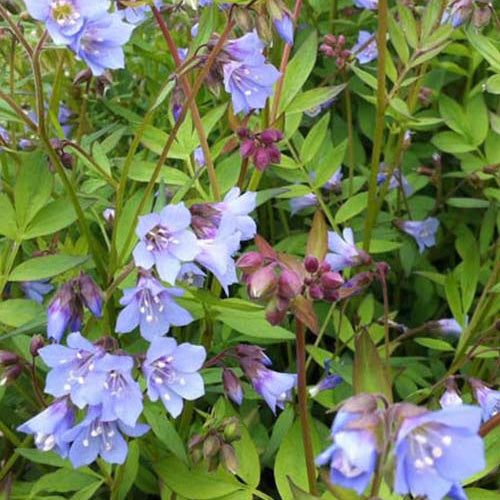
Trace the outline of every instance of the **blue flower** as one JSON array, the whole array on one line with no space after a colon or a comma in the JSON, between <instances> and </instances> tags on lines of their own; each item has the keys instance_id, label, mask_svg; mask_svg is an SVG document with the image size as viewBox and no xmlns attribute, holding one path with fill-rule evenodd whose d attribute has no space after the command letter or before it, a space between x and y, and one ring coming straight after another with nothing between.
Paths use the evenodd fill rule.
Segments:
<instances>
[{"instance_id":1,"label":"blue flower","mask_svg":"<svg viewBox=\"0 0 500 500\"><path fill-rule=\"evenodd\" d=\"M147 382L148 397L154 402L160 398L168 412L175 418L180 415L183 407L183 399L191 401L203 396L205 392L203 379L198 372L204 363L207 354L203 347L185 343L178 345L175 339L169 338L155 337L152 341L143 364L142 369Z\"/></svg>"},{"instance_id":2,"label":"blue flower","mask_svg":"<svg viewBox=\"0 0 500 500\"><path fill-rule=\"evenodd\" d=\"M279 36L288 44L293 44L294 38L294 25L293 21L291 17L288 13L282 13L281 18L274 18L273 21L274 26Z\"/></svg>"},{"instance_id":3,"label":"blue flower","mask_svg":"<svg viewBox=\"0 0 500 500\"><path fill-rule=\"evenodd\" d=\"M40 413L17 428L18 432L22 432L34 435L34 442L37 448L43 451L48 451L53 450L65 459L68 453L68 445L62 438L63 434L74 424L75 416L74 408L66 398L56 401Z\"/></svg>"},{"instance_id":4,"label":"blue flower","mask_svg":"<svg viewBox=\"0 0 500 500\"><path fill-rule=\"evenodd\" d=\"M51 285L48 279L44 280L28 281L21 283L21 287L24 293L29 299L34 300L39 303L43 303L44 295L50 292L55 288Z\"/></svg>"},{"instance_id":5,"label":"blue flower","mask_svg":"<svg viewBox=\"0 0 500 500\"><path fill-rule=\"evenodd\" d=\"M139 326L141 334L144 338L150 341L156 336L161 336L168 332L171 325L182 326L192 323L193 319L190 313L175 303L174 298L184 295L180 288L166 288L151 276L145 275L140 277L136 287L125 290L120 302L125 307L117 317L116 332L121 333L127 333Z\"/></svg>"},{"instance_id":6,"label":"blue flower","mask_svg":"<svg viewBox=\"0 0 500 500\"><path fill-rule=\"evenodd\" d=\"M234 187L229 190L222 202L216 203L213 206L220 211L223 216L234 218L236 230L240 232L241 241L253 239L257 231L256 224L252 217L248 215L256 208L256 201L257 193L249 191L241 195L239 187Z\"/></svg>"},{"instance_id":7,"label":"blue flower","mask_svg":"<svg viewBox=\"0 0 500 500\"><path fill-rule=\"evenodd\" d=\"M24 0L29 13L34 19L45 22L47 30L55 43L66 45L73 43L81 31L87 17L88 18L98 18L107 16L107 11L110 5L109 1L105 0L100 1L78 0Z\"/></svg>"},{"instance_id":8,"label":"blue flower","mask_svg":"<svg viewBox=\"0 0 500 500\"><path fill-rule=\"evenodd\" d=\"M400 228L405 232L414 238L418 246L420 254L427 248L430 248L436 244L436 233L439 226L439 221L435 218L429 217L421 221L402 221L400 224Z\"/></svg>"},{"instance_id":9,"label":"blue flower","mask_svg":"<svg viewBox=\"0 0 500 500\"><path fill-rule=\"evenodd\" d=\"M231 60L239 61L240 62L257 57L263 57L262 54L265 47L264 43L260 39L256 31L250 32L239 38L230 40L225 43L223 49L224 53L228 55Z\"/></svg>"},{"instance_id":10,"label":"blue flower","mask_svg":"<svg viewBox=\"0 0 500 500\"><path fill-rule=\"evenodd\" d=\"M132 377L132 371L134 364L133 358L129 356L106 354L99 363L98 370L106 372L106 376L102 386L100 399L101 407L101 419L105 421L120 420L125 424L131 426L135 425L143 409L143 399L142 392L139 385Z\"/></svg>"},{"instance_id":11,"label":"blue flower","mask_svg":"<svg viewBox=\"0 0 500 500\"><path fill-rule=\"evenodd\" d=\"M192 286L198 288L202 288L206 277L206 274L196 265L192 263L186 263L182 265L180 271L179 270L178 280L184 283L189 286Z\"/></svg>"},{"instance_id":12,"label":"blue flower","mask_svg":"<svg viewBox=\"0 0 500 500\"><path fill-rule=\"evenodd\" d=\"M84 338L78 332L68 335L67 341L68 347L54 344L41 348L38 352L45 364L52 368L48 374L46 380L45 392L56 397L69 395L73 403L81 409L85 406L98 404L101 400L103 387L106 380L106 373L99 369L99 364L105 355L104 348L96 346Z\"/></svg>"},{"instance_id":13,"label":"blue flower","mask_svg":"<svg viewBox=\"0 0 500 500\"><path fill-rule=\"evenodd\" d=\"M318 456L316 460L317 465L330 465L330 479L333 484L337 484L343 487L353 489L360 495L365 491L375 470L378 453L375 431L380 422L380 418L376 414L377 406L375 398L369 395L362 394L348 400L338 412L332 425L331 433L334 443Z\"/></svg>"},{"instance_id":14,"label":"blue flower","mask_svg":"<svg viewBox=\"0 0 500 500\"><path fill-rule=\"evenodd\" d=\"M401 173L400 169L396 169L392 174L388 185L388 189L391 190L401 187L405 196L409 196L413 193L413 189L407 180L405 176ZM380 162L379 168L379 172L377 175L377 185L379 186L385 182L388 176L385 170L385 164Z\"/></svg>"},{"instance_id":15,"label":"blue flower","mask_svg":"<svg viewBox=\"0 0 500 500\"><path fill-rule=\"evenodd\" d=\"M124 8L120 8L120 3L118 0L118 8L117 12L128 22L135 25L141 24L146 18L147 14L150 10L149 5L140 5L135 7L131 6L128 6ZM162 0L156 0L152 3L158 8L161 6ZM137 2L137 0L127 0L129 4L132 3L132 4Z\"/></svg>"},{"instance_id":16,"label":"blue flower","mask_svg":"<svg viewBox=\"0 0 500 500\"><path fill-rule=\"evenodd\" d=\"M430 325L431 329L445 335L451 335L456 337L460 336L463 330L462 326L453 318L446 318L435 321L431 322Z\"/></svg>"},{"instance_id":17,"label":"blue flower","mask_svg":"<svg viewBox=\"0 0 500 500\"><path fill-rule=\"evenodd\" d=\"M332 389L338 386L343 380L339 375L335 374L329 374L324 377L318 384L309 389L309 393L311 397L315 397L319 392L326 390Z\"/></svg>"},{"instance_id":18,"label":"blue flower","mask_svg":"<svg viewBox=\"0 0 500 500\"><path fill-rule=\"evenodd\" d=\"M473 0L453 0L447 7L444 13L441 22L443 24L451 20L451 23L454 28L458 28L468 20L473 12Z\"/></svg>"},{"instance_id":19,"label":"blue flower","mask_svg":"<svg viewBox=\"0 0 500 500\"><path fill-rule=\"evenodd\" d=\"M69 458L72 464L75 468L90 464L100 455L106 462L114 464L123 464L126 458L128 451L128 447L122 433L132 437L139 437L149 430L149 426L142 424L137 424L134 426L128 426L119 420L111 421L104 421L102 415L102 411L100 406L90 406L82 422L64 433L63 438L66 442L71 443L69 451Z\"/></svg>"},{"instance_id":20,"label":"blue flower","mask_svg":"<svg viewBox=\"0 0 500 500\"><path fill-rule=\"evenodd\" d=\"M75 332L81 330L83 311L82 304L77 298L74 291L72 282L65 282L59 289L48 306L47 313L47 332L48 338L59 342L68 326L71 332Z\"/></svg>"},{"instance_id":21,"label":"blue flower","mask_svg":"<svg viewBox=\"0 0 500 500\"><path fill-rule=\"evenodd\" d=\"M191 222L191 215L184 203L173 205L166 205L159 214L154 213L140 217L136 230L140 240L133 252L135 264L149 271L155 264L160 278L173 285L181 267L181 262L188 262L193 260L198 251L197 240L194 234L188 228Z\"/></svg>"},{"instance_id":22,"label":"blue flower","mask_svg":"<svg viewBox=\"0 0 500 500\"><path fill-rule=\"evenodd\" d=\"M359 8L371 10L376 10L378 7L378 0L354 0L355 5Z\"/></svg>"},{"instance_id":23,"label":"blue flower","mask_svg":"<svg viewBox=\"0 0 500 500\"><path fill-rule=\"evenodd\" d=\"M369 256L364 252L356 247L354 240L353 232L351 228L344 228L342 236L334 232L328 232L328 249L333 253L328 253L325 258L325 260L331 267L332 271L339 271L346 268L358 266L367 263L369 260Z\"/></svg>"},{"instance_id":24,"label":"blue flower","mask_svg":"<svg viewBox=\"0 0 500 500\"><path fill-rule=\"evenodd\" d=\"M71 42L70 46L77 56L87 64L95 76L102 75L106 69L116 69L124 67L124 56L123 45L130 39L134 26L123 21L120 15L116 13L103 15L99 14L87 19L84 25L76 38Z\"/></svg>"},{"instance_id":25,"label":"blue flower","mask_svg":"<svg viewBox=\"0 0 500 500\"><path fill-rule=\"evenodd\" d=\"M479 407L464 405L452 406L433 412L425 412L406 417L398 431L395 448L396 466L394 490L400 495L408 494L425 497L431 500L441 500L463 480L475 473L479 472L485 468L484 445L478 433L481 420L481 411Z\"/></svg>"},{"instance_id":26,"label":"blue flower","mask_svg":"<svg viewBox=\"0 0 500 500\"><path fill-rule=\"evenodd\" d=\"M378 58L378 52L376 40L373 34L369 32L361 30L358 34L358 40L356 44L352 47L352 52L354 53L360 64L366 64ZM371 42L367 43L371 38L372 40Z\"/></svg>"},{"instance_id":27,"label":"blue flower","mask_svg":"<svg viewBox=\"0 0 500 500\"><path fill-rule=\"evenodd\" d=\"M476 398L482 410L482 418L485 422L500 412L500 391L494 390L487 387L479 379L471 378L470 377L469 382L475 393Z\"/></svg>"}]
</instances>

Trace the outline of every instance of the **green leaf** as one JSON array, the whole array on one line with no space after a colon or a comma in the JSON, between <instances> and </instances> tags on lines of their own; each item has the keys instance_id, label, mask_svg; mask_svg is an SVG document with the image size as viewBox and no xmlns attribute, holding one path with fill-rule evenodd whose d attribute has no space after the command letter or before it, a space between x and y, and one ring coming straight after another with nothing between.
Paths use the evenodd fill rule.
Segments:
<instances>
[{"instance_id":1,"label":"green leaf","mask_svg":"<svg viewBox=\"0 0 500 500\"><path fill-rule=\"evenodd\" d=\"M39 153L21 154L22 162L16 182L15 191L15 204L17 224L20 229L25 228L38 212L47 202L51 194L53 182L53 176L49 171L45 155Z\"/></svg>"},{"instance_id":2,"label":"green leaf","mask_svg":"<svg viewBox=\"0 0 500 500\"><path fill-rule=\"evenodd\" d=\"M489 208L491 204L488 200L472 198L465 198L453 197L446 201L447 205L458 208L479 209Z\"/></svg>"},{"instance_id":3,"label":"green leaf","mask_svg":"<svg viewBox=\"0 0 500 500\"><path fill-rule=\"evenodd\" d=\"M388 24L389 30L390 40L398 55L402 62L405 64L408 62L410 54L408 46L406 43L405 35L402 27L399 22L396 22L393 16L389 14L388 19Z\"/></svg>"},{"instance_id":4,"label":"green leaf","mask_svg":"<svg viewBox=\"0 0 500 500\"><path fill-rule=\"evenodd\" d=\"M500 52L489 38L482 35L478 32L476 28L471 25L466 30L466 34L469 41L476 50L488 61L495 71L500 72Z\"/></svg>"},{"instance_id":5,"label":"green leaf","mask_svg":"<svg viewBox=\"0 0 500 500\"><path fill-rule=\"evenodd\" d=\"M311 128L303 143L301 150L301 157L303 162L307 163L315 157L327 136L330 118L330 113L325 113L321 119Z\"/></svg>"},{"instance_id":6,"label":"green leaf","mask_svg":"<svg viewBox=\"0 0 500 500\"><path fill-rule=\"evenodd\" d=\"M403 32L409 45L413 48L416 48L418 44L418 35L417 24L413 15L412 11L405 5L400 1L398 1L397 4L398 13L401 26Z\"/></svg>"},{"instance_id":7,"label":"green leaf","mask_svg":"<svg viewBox=\"0 0 500 500\"><path fill-rule=\"evenodd\" d=\"M17 232L16 215L13 207L8 196L4 193L0 193L0 212L2 215L0 218L0 235L6 236L12 240L17 240Z\"/></svg>"},{"instance_id":8,"label":"green leaf","mask_svg":"<svg viewBox=\"0 0 500 500\"><path fill-rule=\"evenodd\" d=\"M475 150L477 148L474 145L467 143L467 139L463 136L454 132L447 131L438 133L432 138L432 143L439 149L445 152L450 153L464 153Z\"/></svg>"},{"instance_id":9,"label":"green leaf","mask_svg":"<svg viewBox=\"0 0 500 500\"><path fill-rule=\"evenodd\" d=\"M22 236L23 240L52 234L65 228L72 224L77 218L76 214L72 205L67 199L58 199L47 204L39 211L28 225Z\"/></svg>"},{"instance_id":10,"label":"green leaf","mask_svg":"<svg viewBox=\"0 0 500 500\"><path fill-rule=\"evenodd\" d=\"M45 316L45 311L43 307L35 301L24 299L12 299L0 303L0 323L17 328L22 326L31 321L37 317Z\"/></svg>"},{"instance_id":11,"label":"green leaf","mask_svg":"<svg viewBox=\"0 0 500 500\"><path fill-rule=\"evenodd\" d=\"M299 113L316 108L334 98L345 88L345 84L340 85L318 88L306 91L297 95L286 109L287 114Z\"/></svg>"},{"instance_id":12,"label":"green leaf","mask_svg":"<svg viewBox=\"0 0 500 500\"><path fill-rule=\"evenodd\" d=\"M403 244L400 242L396 242L383 240L373 239L370 242L369 254L373 254L382 253L393 251L400 248Z\"/></svg>"},{"instance_id":13,"label":"green leaf","mask_svg":"<svg viewBox=\"0 0 500 500\"><path fill-rule=\"evenodd\" d=\"M368 195L366 192L362 192L355 195L348 199L338 210L335 215L335 223L340 224L352 218L362 212L366 208L368 201Z\"/></svg>"},{"instance_id":14,"label":"green leaf","mask_svg":"<svg viewBox=\"0 0 500 500\"><path fill-rule=\"evenodd\" d=\"M499 496L499 492L497 491L486 490L481 488L466 488L465 490L466 496L468 500L498 500Z\"/></svg>"},{"instance_id":15,"label":"green leaf","mask_svg":"<svg viewBox=\"0 0 500 500\"><path fill-rule=\"evenodd\" d=\"M377 84L378 86L377 80L374 76L367 72L355 66L352 66L351 68L358 78L359 78L366 84L373 89L377 90Z\"/></svg>"},{"instance_id":16,"label":"green leaf","mask_svg":"<svg viewBox=\"0 0 500 500\"><path fill-rule=\"evenodd\" d=\"M45 452L37 449L25 448L17 448L16 451L18 454L26 458L31 462L58 467L72 468L71 463L66 459L61 458L59 455L52 451Z\"/></svg>"},{"instance_id":17,"label":"green leaf","mask_svg":"<svg viewBox=\"0 0 500 500\"><path fill-rule=\"evenodd\" d=\"M160 405L146 402L144 406L144 414L148 423L156 437L178 458L186 464L188 461L186 451L183 442L172 423L168 418Z\"/></svg>"},{"instance_id":18,"label":"green leaf","mask_svg":"<svg viewBox=\"0 0 500 500\"><path fill-rule=\"evenodd\" d=\"M287 476L287 478L292 495L293 500L312 500L320 498L307 492L297 486L289 476Z\"/></svg>"},{"instance_id":19,"label":"green leaf","mask_svg":"<svg viewBox=\"0 0 500 500\"><path fill-rule=\"evenodd\" d=\"M168 134L158 128L148 125L145 130L141 139L142 144L156 154L160 155L168 139ZM180 159L185 160L192 151L186 150L175 140L170 148L167 158Z\"/></svg>"},{"instance_id":20,"label":"green leaf","mask_svg":"<svg viewBox=\"0 0 500 500\"><path fill-rule=\"evenodd\" d=\"M467 121L465 112L457 102L444 94L441 94L439 101L439 108L440 114L443 118L446 125L459 134L463 136L470 135L471 131Z\"/></svg>"},{"instance_id":21,"label":"green leaf","mask_svg":"<svg viewBox=\"0 0 500 500\"><path fill-rule=\"evenodd\" d=\"M478 94L466 102L466 120L470 127L472 143L477 146L484 142L488 134L489 129L488 116L488 111L483 98L482 94Z\"/></svg>"},{"instance_id":22,"label":"green leaf","mask_svg":"<svg viewBox=\"0 0 500 500\"><path fill-rule=\"evenodd\" d=\"M125 500L136 479L139 467L139 459L140 455L139 450L139 442L136 440L132 440L128 445L128 452L125 464L118 466L123 468L119 477L121 479L114 497L115 497L119 500Z\"/></svg>"},{"instance_id":23,"label":"green leaf","mask_svg":"<svg viewBox=\"0 0 500 500\"><path fill-rule=\"evenodd\" d=\"M243 485L236 480L233 476L219 469L218 472L208 473L203 466L194 467L190 469L181 461L173 455L167 458L151 464L159 476L171 490L184 497L190 500L208 500L213 499L236 492L243 489Z\"/></svg>"},{"instance_id":24,"label":"green leaf","mask_svg":"<svg viewBox=\"0 0 500 500\"><path fill-rule=\"evenodd\" d=\"M325 155L325 161L319 164L317 169L315 170L314 185L315 187L320 188L330 180L333 175L340 167L346 152L348 143L347 138L334 148L329 141L327 145L328 149Z\"/></svg>"},{"instance_id":25,"label":"green leaf","mask_svg":"<svg viewBox=\"0 0 500 500\"><path fill-rule=\"evenodd\" d=\"M463 309L464 313L467 314L472 305L475 295L479 278L480 266L480 255L478 245L475 237L471 231L465 226L461 226L457 232L456 249L463 261L460 277L460 281Z\"/></svg>"},{"instance_id":26,"label":"green leaf","mask_svg":"<svg viewBox=\"0 0 500 500\"><path fill-rule=\"evenodd\" d=\"M61 493L79 490L86 487L95 482L95 476L76 470L61 469L54 472L44 474L32 487L29 498L40 498L39 493L43 491L56 492Z\"/></svg>"},{"instance_id":27,"label":"green leaf","mask_svg":"<svg viewBox=\"0 0 500 500\"><path fill-rule=\"evenodd\" d=\"M384 395L390 401L392 401L392 392L391 383L386 369L383 364L378 351L367 330L363 330L360 334L355 337L355 354L353 372L353 386L356 394L365 393L376 393Z\"/></svg>"},{"instance_id":28,"label":"green leaf","mask_svg":"<svg viewBox=\"0 0 500 500\"><path fill-rule=\"evenodd\" d=\"M71 495L71 500L89 500L97 497L94 495L103 483L103 481L97 481L82 489L76 493L72 497Z\"/></svg>"},{"instance_id":29,"label":"green leaf","mask_svg":"<svg viewBox=\"0 0 500 500\"><path fill-rule=\"evenodd\" d=\"M425 41L425 40L433 30L434 26L439 22L441 15L441 7L442 3L441 0L432 0L427 3L422 20L421 29L421 39Z\"/></svg>"},{"instance_id":30,"label":"green leaf","mask_svg":"<svg viewBox=\"0 0 500 500\"><path fill-rule=\"evenodd\" d=\"M131 166L128 177L133 180L141 182L149 182L156 167L156 163L144 161L136 161ZM166 185L176 185L181 186L187 183L192 179L179 169L165 166L161 168L161 172L157 179L157 183L163 180Z\"/></svg>"},{"instance_id":31,"label":"green leaf","mask_svg":"<svg viewBox=\"0 0 500 500\"><path fill-rule=\"evenodd\" d=\"M445 283L445 292L449 307L454 317L461 326L465 325L465 315L462 308L462 301L460 297L460 293L458 284L452 273L450 273L446 276Z\"/></svg>"},{"instance_id":32,"label":"green leaf","mask_svg":"<svg viewBox=\"0 0 500 500\"><path fill-rule=\"evenodd\" d=\"M280 113L284 111L298 93L308 78L315 65L317 54L318 37L316 32L312 32L297 51L287 66L287 68L284 79L283 88L279 109Z\"/></svg>"},{"instance_id":33,"label":"green leaf","mask_svg":"<svg viewBox=\"0 0 500 500\"><path fill-rule=\"evenodd\" d=\"M52 277L67 271L73 268L81 265L88 260L88 256L77 256L61 254L32 258L18 265L12 272L9 277L9 281L32 281L44 279Z\"/></svg>"},{"instance_id":34,"label":"green leaf","mask_svg":"<svg viewBox=\"0 0 500 500\"><path fill-rule=\"evenodd\" d=\"M455 350L453 346L447 342L440 339L426 338L415 338L415 342L418 344L433 350L453 352Z\"/></svg>"},{"instance_id":35,"label":"green leaf","mask_svg":"<svg viewBox=\"0 0 500 500\"><path fill-rule=\"evenodd\" d=\"M486 91L493 94L500 94L500 74L498 74L490 76L486 82Z\"/></svg>"}]
</instances>

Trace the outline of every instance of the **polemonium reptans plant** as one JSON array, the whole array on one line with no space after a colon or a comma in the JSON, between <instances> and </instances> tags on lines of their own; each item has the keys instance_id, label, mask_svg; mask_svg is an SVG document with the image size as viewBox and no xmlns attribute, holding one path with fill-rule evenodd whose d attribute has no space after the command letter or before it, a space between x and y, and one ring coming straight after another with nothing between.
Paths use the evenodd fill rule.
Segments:
<instances>
[{"instance_id":1,"label":"polemonium reptans plant","mask_svg":"<svg viewBox=\"0 0 500 500\"><path fill-rule=\"evenodd\" d=\"M495 443L500 429L498 189L500 166L498 4L479 0L353 0L348 2L288 0L87 0L1 0L0 15L0 231L0 492L10 498L252 498L310 498L466 500L495 496L500 459Z\"/></svg>"}]
</instances>

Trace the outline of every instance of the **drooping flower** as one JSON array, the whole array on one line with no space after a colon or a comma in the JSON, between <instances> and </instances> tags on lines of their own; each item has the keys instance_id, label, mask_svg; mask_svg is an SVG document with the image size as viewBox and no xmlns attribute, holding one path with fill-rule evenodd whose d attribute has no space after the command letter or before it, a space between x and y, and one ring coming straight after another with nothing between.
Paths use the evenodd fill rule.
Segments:
<instances>
[{"instance_id":1,"label":"drooping flower","mask_svg":"<svg viewBox=\"0 0 500 500\"><path fill-rule=\"evenodd\" d=\"M154 213L140 217L136 230L138 236L140 240L134 249L133 254L136 265L148 270L155 265L160 278L173 285L181 267L181 263L192 261L198 252L197 240L194 234L188 228L191 222L191 214L184 204L180 203L165 206L159 214Z\"/></svg>"},{"instance_id":2,"label":"drooping flower","mask_svg":"<svg viewBox=\"0 0 500 500\"><path fill-rule=\"evenodd\" d=\"M299 197L291 198L289 202L290 206L291 214L294 215L298 212L306 208L318 206L318 199L314 193L310 193Z\"/></svg>"},{"instance_id":3,"label":"drooping flower","mask_svg":"<svg viewBox=\"0 0 500 500\"><path fill-rule=\"evenodd\" d=\"M409 196L413 193L413 189L399 168L393 172L389 181L388 188L390 190L401 188L405 196ZM384 163L380 163L379 168L379 172L377 175L377 185L379 186L385 183L389 174L386 171L386 167Z\"/></svg>"},{"instance_id":4,"label":"drooping flower","mask_svg":"<svg viewBox=\"0 0 500 500\"><path fill-rule=\"evenodd\" d=\"M183 399L191 401L203 396L205 392L203 379L198 372L204 363L207 354L203 347L185 343L178 345L175 339L171 338L155 337L152 341L143 364L142 369L147 382L148 397L154 402L160 398L168 412L175 418L180 415L183 407Z\"/></svg>"},{"instance_id":5,"label":"drooping flower","mask_svg":"<svg viewBox=\"0 0 500 500\"><path fill-rule=\"evenodd\" d=\"M83 60L90 68L94 76L100 76L108 69L116 69L123 68L125 64L124 57L123 45L128 42L134 29L134 25L124 22L118 12L104 15L95 15L88 18L77 36L70 44L71 48L79 58Z\"/></svg>"},{"instance_id":6,"label":"drooping flower","mask_svg":"<svg viewBox=\"0 0 500 500\"><path fill-rule=\"evenodd\" d=\"M481 411L478 407L466 405L457 405L431 412L411 406L410 415L405 418L398 431L395 445L396 473L394 488L397 494L427 497L430 500L442 500L455 487L459 486L461 481L485 468L484 445L478 433L481 420Z\"/></svg>"},{"instance_id":7,"label":"drooping flower","mask_svg":"<svg viewBox=\"0 0 500 500\"><path fill-rule=\"evenodd\" d=\"M378 58L378 51L376 39L375 39L373 34L367 31L361 30L358 34L358 40L356 44L352 47L352 51L360 64L366 64ZM370 38L372 40L369 42Z\"/></svg>"},{"instance_id":8,"label":"drooping flower","mask_svg":"<svg viewBox=\"0 0 500 500\"><path fill-rule=\"evenodd\" d=\"M337 484L343 487L353 489L360 495L365 491L375 470L378 453L376 437L376 430L381 421L377 413L376 401L372 396L363 394L349 399L338 412L332 425L331 433L334 443L317 457L316 464L321 466L329 464L330 470L330 479L333 484Z\"/></svg>"},{"instance_id":9,"label":"drooping flower","mask_svg":"<svg viewBox=\"0 0 500 500\"><path fill-rule=\"evenodd\" d=\"M281 14L281 18L276 17L272 19L273 24L278 34L282 39L286 43L291 45L294 41L294 24L292 19L290 15L286 12Z\"/></svg>"},{"instance_id":10,"label":"drooping flower","mask_svg":"<svg viewBox=\"0 0 500 500\"><path fill-rule=\"evenodd\" d=\"M118 315L116 327L116 333L127 333L139 326L141 334L144 338L150 341L156 336L161 336L167 333L171 326L184 326L190 323L193 319L189 312L175 303L174 297L183 296L183 291L178 288L166 288L150 275L144 273L139 279L136 287L125 290L120 302L125 307Z\"/></svg>"},{"instance_id":11,"label":"drooping flower","mask_svg":"<svg viewBox=\"0 0 500 500\"><path fill-rule=\"evenodd\" d=\"M276 413L276 407L283 409L286 401L290 401L292 389L297 385L297 375L293 374L276 372L266 367L263 363L249 357L241 357L240 362L241 366L245 374L250 380L255 391L263 397L273 413Z\"/></svg>"},{"instance_id":12,"label":"drooping flower","mask_svg":"<svg viewBox=\"0 0 500 500\"><path fill-rule=\"evenodd\" d=\"M312 398L314 397L322 391L332 389L338 386L343 380L339 375L335 374L329 374L323 378L320 382L308 390Z\"/></svg>"},{"instance_id":13,"label":"drooping flower","mask_svg":"<svg viewBox=\"0 0 500 500\"><path fill-rule=\"evenodd\" d=\"M45 22L47 30L55 44L69 45L74 41L81 31L85 21L88 18L102 18L106 16L110 5L109 1L105 0L100 1L76 0L24 0L29 13L34 19Z\"/></svg>"},{"instance_id":14,"label":"drooping flower","mask_svg":"<svg viewBox=\"0 0 500 500\"><path fill-rule=\"evenodd\" d=\"M500 412L500 391L491 389L484 385L484 384L481 380L474 378L469 378L469 384L473 389L477 400L482 410L482 418L485 422Z\"/></svg>"},{"instance_id":15,"label":"drooping flower","mask_svg":"<svg viewBox=\"0 0 500 500\"><path fill-rule=\"evenodd\" d=\"M134 364L133 358L129 356L106 354L103 359L99 362L99 370L104 371L106 374L101 393L101 419L104 421L111 421L119 419L125 424L134 427L143 409L142 396L142 392L139 385L132 377L132 371Z\"/></svg>"},{"instance_id":16,"label":"drooping flower","mask_svg":"<svg viewBox=\"0 0 500 500\"><path fill-rule=\"evenodd\" d=\"M24 293L29 299L34 300L39 303L43 303L44 295L49 293L55 288L50 283L48 279L42 280L21 282L21 287Z\"/></svg>"},{"instance_id":17,"label":"drooping flower","mask_svg":"<svg viewBox=\"0 0 500 500\"><path fill-rule=\"evenodd\" d=\"M445 10L443 14L442 23L450 22L454 28L458 28L468 20L471 16L474 10L474 5L473 0L452 0L448 5Z\"/></svg>"},{"instance_id":18,"label":"drooping flower","mask_svg":"<svg viewBox=\"0 0 500 500\"><path fill-rule=\"evenodd\" d=\"M37 415L18 427L17 430L34 436L34 442L37 448L43 451L48 451L53 450L64 458L68 455L68 444L62 438L65 432L74 425L75 413L73 407L66 397L62 399L57 400Z\"/></svg>"},{"instance_id":19,"label":"drooping flower","mask_svg":"<svg viewBox=\"0 0 500 500\"><path fill-rule=\"evenodd\" d=\"M449 406L454 406L463 404L463 400L460 396L457 390L456 384L452 379L448 381L446 389L443 393L439 401L441 407L445 408Z\"/></svg>"},{"instance_id":20,"label":"drooping flower","mask_svg":"<svg viewBox=\"0 0 500 500\"><path fill-rule=\"evenodd\" d=\"M73 467L77 468L92 463L99 455L107 462L113 464L124 464L128 451L128 446L121 433L131 437L139 437L149 430L149 426L139 423L134 426L128 426L119 420L109 421L103 421L101 406L90 406L84 420L64 433L63 440L70 444L69 457Z\"/></svg>"},{"instance_id":21,"label":"drooping flower","mask_svg":"<svg viewBox=\"0 0 500 500\"><path fill-rule=\"evenodd\" d=\"M421 221L403 221L398 224L401 230L414 238L418 246L420 254L427 248L435 246L436 242L436 235L439 225L439 221L435 218L429 217Z\"/></svg>"},{"instance_id":22,"label":"drooping flower","mask_svg":"<svg viewBox=\"0 0 500 500\"><path fill-rule=\"evenodd\" d=\"M378 0L354 0L355 5L359 8L363 9L376 10L378 7Z\"/></svg>"},{"instance_id":23,"label":"drooping flower","mask_svg":"<svg viewBox=\"0 0 500 500\"><path fill-rule=\"evenodd\" d=\"M68 335L67 342L67 347L62 345L54 344L39 349L38 353L46 365L52 368L48 374L46 380L45 392L56 397L70 396L72 402L80 408L89 405L96 405L101 401L104 384L107 374L99 369L99 365L105 353L103 348L95 345L82 337L80 333L75 332Z\"/></svg>"},{"instance_id":24,"label":"drooping flower","mask_svg":"<svg viewBox=\"0 0 500 500\"><path fill-rule=\"evenodd\" d=\"M369 263L371 259L366 253L356 247L354 240L353 232L351 228L344 228L342 236L334 232L328 232L328 249L333 253L328 253L325 258L325 261L330 265L332 270L337 271L350 267L355 267L360 265Z\"/></svg>"},{"instance_id":25,"label":"drooping flower","mask_svg":"<svg viewBox=\"0 0 500 500\"><path fill-rule=\"evenodd\" d=\"M222 379L224 391L229 398L234 402L239 405L241 405L243 400L243 392L239 378L236 375L233 370L224 368L222 375Z\"/></svg>"},{"instance_id":26,"label":"drooping flower","mask_svg":"<svg viewBox=\"0 0 500 500\"><path fill-rule=\"evenodd\" d=\"M137 3L137 0L127 0L129 6L122 3L118 0L117 5L117 12L129 23L136 25L141 24L145 20L150 9L149 5L143 4L136 6L129 5L131 4ZM162 0L154 0L154 5L158 8L161 6Z\"/></svg>"},{"instance_id":27,"label":"drooping flower","mask_svg":"<svg viewBox=\"0 0 500 500\"><path fill-rule=\"evenodd\" d=\"M455 337L459 337L463 331L463 327L453 318L445 318L439 320L430 322L428 327L432 330L444 335L451 335Z\"/></svg>"}]
</instances>

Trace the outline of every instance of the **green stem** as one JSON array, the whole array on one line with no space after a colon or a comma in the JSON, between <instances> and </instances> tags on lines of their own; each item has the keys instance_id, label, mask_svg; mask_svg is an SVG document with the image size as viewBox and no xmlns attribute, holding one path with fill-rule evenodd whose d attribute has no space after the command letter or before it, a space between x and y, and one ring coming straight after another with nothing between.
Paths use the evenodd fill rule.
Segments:
<instances>
[{"instance_id":1,"label":"green stem","mask_svg":"<svg viewBox=\"0 0 500 500\"><path fill-rule=\"evenodd\" d=\"M4 422L0 420L0 431L8 441L9 441L16 447L17 447L21 446L21 442L17 437Z\"/></svg>"},{"instance_id":2,"label":"green stem","mask_svg":"<svg viewBox=\"0 0 500 500\"><path fill-rule=\"evenodd\" d=\"M354 134L353 130L352 107L351 96L349 88L349 83L345 74L344 75L344 81L346 84L344 91L345 106L348 134L348 155L347 159L348 161L349 177L348 194L351 198L353 191L354 162Z\"/></svg>"},{"instance_id":3,"label":"green stem","mask_svg":"<svg viewBox=\"0 0 500 500\"><path fill-rule=\"evenodd\" d=\"M372 233L376 217L377 195L377 176L379 172L379 165L383 139L384 125L384 115L386 106L385 71L387 48L387 43L386 39L388 27L388 4L387 0L380 0L378 6L378 28L377 37L378 55L377 78L377 95L376 118L373 149L371 163L371 172L369 185L367 215L365 222L364 231L363 249L367 251L369 250Z\"/></svg>"},{"instance_id":4,"label":"green stem","mask_svg":"<svg viewBox=\"0 0 500 500\"><path fill-rule=\"evenodd\" d=\"M297 384L299 407L299 413L301 425L307 474L309 486L309 492L315 496L318 492L317 487L314 457L308 419L307 396L306 365L306 357L305 328L301 321L296 318L297 363L298 385Z\"/></svg>"},{"instance_id":5,"label":"green stem","mask_svg":"<svg viewBox=\"0 0 500 500\"><path fill-rule=\"evenodd\" d=\"M33 56L33 49L29 44L24 37L22 32L19 26L13 20L11 15L8 10L0 4L0 16L4 18L9 25L10 28L16 37L28 54L31 59Z\"/></svg>"}]
</instances>

